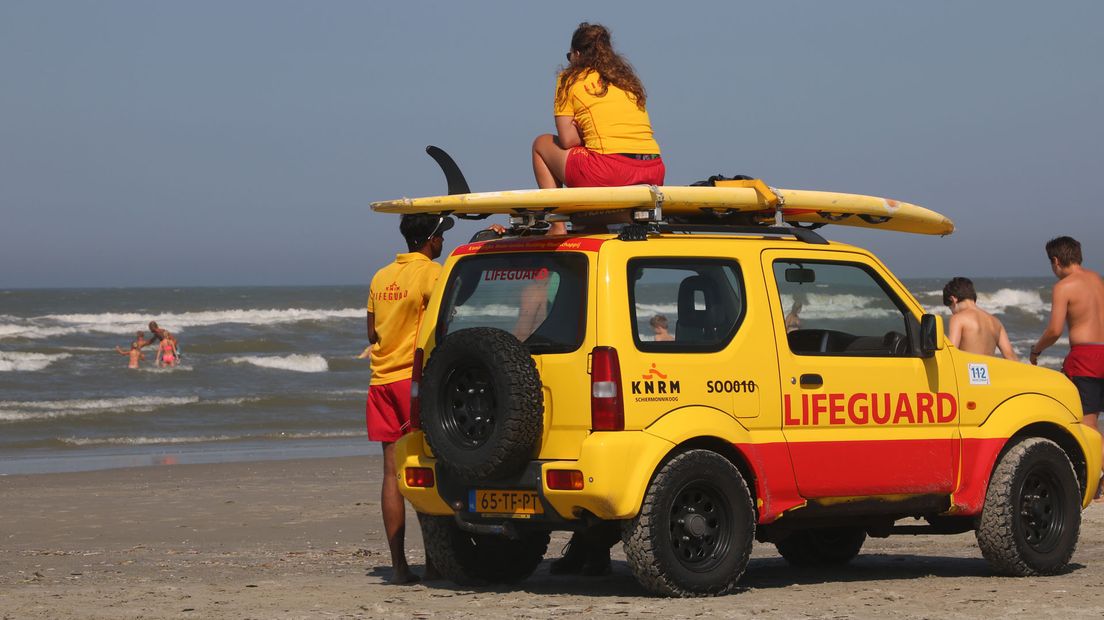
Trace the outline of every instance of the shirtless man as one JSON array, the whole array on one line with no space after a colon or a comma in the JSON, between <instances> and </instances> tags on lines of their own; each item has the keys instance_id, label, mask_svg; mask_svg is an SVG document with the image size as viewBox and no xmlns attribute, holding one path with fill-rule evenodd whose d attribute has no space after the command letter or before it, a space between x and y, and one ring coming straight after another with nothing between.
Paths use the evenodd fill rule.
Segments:
<instances>
[{"instance_id":1,"label":"shirtless man","mask_svg":"<svg viewBox=\"0 0 1104 620\"><path fill-rule=\"evenodd\" d=\"M1018 357L1012 347L1003 324L996 318L976 305L977 295L972 281L964 277L955 277L943 287L943 302L953 311L949 323L949 337L951 344L963 351L992 356L995 349L999 349L1002 356L1008 360L1018 361Z\"/></svg>"},{"instance_id":2,"label":"shirtless man","mask_svg":"<svg viewBox=\"0 0 1104 620\"><path fill-rule=\"evenodd\" d=\"M1070 351L1063 364L1063 371L1077 387L1082 401L1083 417L1082 422L1097 430L1098 415L1104 410L1104 282L1098 274L1081 266L1082 256L1080 243L1067 235L1050 240L1046 245L1046 252L1053 272L1059 280L1053 288L1051 317L1047 328L1030 351L1030 360L1034 365L1042 351L1056 342L1068 323Z\"/></svg>"},{"instance_id":3,"label":"shirtless man","mask_svg":"<svg viewBox=\"0 0 1104 620\"><path fill-rule=\"evenodd\" d=\"M152 334L151 338L147 341L143 341L142 347L155 344L160 345L162 341L168 339L173 341L173 350L174 358L178 358L180 353L176 350L177 345L175 336L166 330L159 327L156 321L150 321L148 326Z\"/></svg>"}]
</instances>

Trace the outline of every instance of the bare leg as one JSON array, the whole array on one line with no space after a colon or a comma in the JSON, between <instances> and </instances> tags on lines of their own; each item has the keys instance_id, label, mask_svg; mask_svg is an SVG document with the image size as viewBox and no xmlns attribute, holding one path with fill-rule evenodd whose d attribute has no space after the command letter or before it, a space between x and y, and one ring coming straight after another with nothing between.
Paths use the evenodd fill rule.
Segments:
<instances>
[{"instance_id":1,"label":"bare leg","mask_svg":"<svg viewBox=\"0 0 1104 620\"><path fill-rule=\"evenodd\" d=\"M560 147L556 137L551 134L542 134L533 141L532 151L534 175L539 189L545 189L562 187L568 151Z\"/></svg>"},{"instance_id":2,"label":"bare leg","mask_svg":"<svg viewBox=\"0 0 1104 620\"><path fill-rule=\"evenodd\" d=\"M539 188L544 189L562 187L564 178L568 151L560 147L556 137L551 134L542 134L535 139L533 145L533 166L535 178ZM567 233L566 226L563 222L553 222L547 234L552 235L563 235Z\"/></svg>"},{"instance_id":3,"label":"bare leg","mask_svg":"<svg viewBox=\"0 0 1104 620\"><path fill-rule=\"evenodd\" d=\"M393 442L382 442L384 463L384 477L381 492L381 506L385 532L392 560L393 574L390 581L393 584L401 584L410 583L418 580L417 576L411 573L405 554L404 544L405 536L405 506L404 499L399 491L396 473Z\"/></svg>"}]
</instances>

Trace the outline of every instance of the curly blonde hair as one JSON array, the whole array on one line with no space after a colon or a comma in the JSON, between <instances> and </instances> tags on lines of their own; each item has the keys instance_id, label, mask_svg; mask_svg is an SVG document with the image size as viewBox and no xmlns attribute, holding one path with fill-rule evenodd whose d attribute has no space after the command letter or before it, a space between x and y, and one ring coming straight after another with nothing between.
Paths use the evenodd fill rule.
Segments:
<instances>
[{"instance_id":1,"label":"curly blonde hair","mask_svg":"<svg viewBox=\"0 0 1104 620\"><path fill-rule=\"evenodd\" d=\"M590 71L599 73L599 84L601 89L597 96L605 96L609 83L628 93L642 111L646 103L646 91L629 62L613 50L609 30L601 25L582 22L573 34L571 42L571 51L577 53L561 74L562 78L556 94L556 101L561 102L567 99L571 86Z\"/></svg>"}]
</instances>

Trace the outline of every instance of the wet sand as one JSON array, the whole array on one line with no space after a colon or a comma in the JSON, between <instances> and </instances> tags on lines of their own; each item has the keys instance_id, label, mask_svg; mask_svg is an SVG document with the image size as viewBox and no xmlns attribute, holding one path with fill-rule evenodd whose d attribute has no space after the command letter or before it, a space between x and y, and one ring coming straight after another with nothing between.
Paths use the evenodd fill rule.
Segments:
<instances>
[{"instance_id":1,"label":"wet sand","mask_svg":"<svg viewBox=\"0 0 1104 620\"><path fill-rule=\"evenodd\" d=\"M971 533L953 536L905 536L869 540L859 558L847 567L824 570L789 569L770 545L758 544L739 593L721 598L681 600L652 598L637 585L616 546L613 575L596 578L548 575L548 559L531 579L514 588L469 589L438 582L408 586L386 585L391 570L378 509L380 457L349 458L167 466L91 472L0 477L0 618L360 618L393 617L549 618L580 615L657 618L725 617L902 618L1100 618L1104 611L1104 506L1096 505L1084 512L1081 541L1069 572L1055 577L1014 579L991 576ZM413 512L408 512L408 556L418 572L424 558ZM567 537L557 533L547 555L556 558Z\"/></svg>"}]
</instances>

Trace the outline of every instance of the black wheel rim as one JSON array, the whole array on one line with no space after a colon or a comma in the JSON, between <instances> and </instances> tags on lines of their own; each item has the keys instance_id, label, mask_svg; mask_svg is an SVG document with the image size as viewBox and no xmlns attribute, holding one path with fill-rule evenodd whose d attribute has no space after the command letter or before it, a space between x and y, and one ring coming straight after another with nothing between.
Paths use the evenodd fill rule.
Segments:
<instances>
[{"instance_id":1,"label":"black wheel rim","mask_svg":"<svg viewBox=\"0 0 1104 620\"><path fill-rule=\"evenodd\" d=\"M467 360L463 368L453 368L444 384L442 420L444 429L449 437L457 444L465 448L472 449L482 446L490 437L494 429L496 404L493 379L491 373L483 366Z\"/></svg>"},{"instance_id":2,"label":"black wheel rim","mask_svg":"<svg viewBox=\"0 0 1104 620\"><path fill-rule=\"evenodd\" d=\"M705 572L711 570L724 561L729 552L734 525L732 511L724 495L713 486L702 481L689 483L677 493L671 506L670 539L672 550L678 561L687 569L697 572Z\"/></svg>"},{"instance_id":3,"label":"black wheel rim","mask_svg":"<svg viewBox=\"0 0 1104 620\"><path fill-rule=\"evenodd\" d=\"M1063 489L1056 475L1048 468L1037 467L1028 472L1024 479L1020 492L1019 511L1019 529L1025 543L1037 553L1047 553L1055 549L1064 532L1066 503Z\"/></svg>"}]
</instances>

